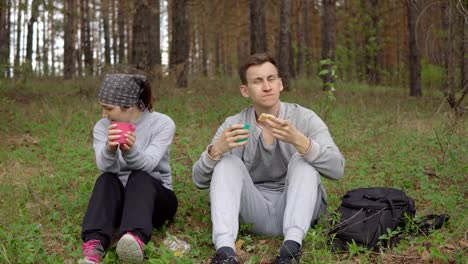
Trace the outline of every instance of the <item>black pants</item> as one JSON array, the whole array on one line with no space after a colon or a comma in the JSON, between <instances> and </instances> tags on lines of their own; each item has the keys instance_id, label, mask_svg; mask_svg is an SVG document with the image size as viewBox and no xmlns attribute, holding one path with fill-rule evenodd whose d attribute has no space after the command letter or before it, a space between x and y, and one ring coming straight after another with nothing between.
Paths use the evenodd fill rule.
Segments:
<instances>
[{"instance_id":1,"label":"black pants","mask_svg":"<svg viewBox=\"0 0 468 264\"><path fill-rule=\"evenodd\" d=\"M101 241L103 248L106 249L110 246L114 231L118 230L118 235L122 235L128 232L132 232L140 238L145 244L150 240L153 227L157 228L163 225L166 220L172 220L176 212L178 203L177 199L173 191L162 186L162 184L147 173L142 171L133 171L130 175L125 188L116 174L108 173L102 174L96 181L82 225L82 239L85 241L96 239Z\"/></svg>"}]
</instances>

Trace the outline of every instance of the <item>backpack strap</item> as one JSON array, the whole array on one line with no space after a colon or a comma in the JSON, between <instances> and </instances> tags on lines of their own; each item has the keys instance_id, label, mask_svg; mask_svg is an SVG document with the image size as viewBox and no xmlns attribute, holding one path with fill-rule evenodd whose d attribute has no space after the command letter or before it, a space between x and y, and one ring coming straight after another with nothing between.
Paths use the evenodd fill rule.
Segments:
<instances>
[{"instance_id":1,"label":"backpack strap","mask_svg":"<svg viewBox=\"0 0 468 264\"><path fill-rule=\"evenodd\" d=\"M430 214L415 222L418 227L419 231L427 235L432 230L438 229L442 227L443 224L449 221L450 217L448 214L434 215L436 214Z\"/></svg>"}]
</instances>

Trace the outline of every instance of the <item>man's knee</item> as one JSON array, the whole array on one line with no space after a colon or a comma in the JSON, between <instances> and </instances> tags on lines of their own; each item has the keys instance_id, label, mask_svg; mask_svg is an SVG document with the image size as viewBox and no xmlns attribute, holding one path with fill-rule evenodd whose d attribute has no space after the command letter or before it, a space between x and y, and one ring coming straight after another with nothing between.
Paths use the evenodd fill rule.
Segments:
<instances>
[{"instance_id":1,"label":"man's knee","mask_svg":"<svg viewBox=\"0 0 468 264\"><path fill-rule=\"evenodd\" d=\"M217 174L221 174L225 175L225 174L233 172L240 172L245 169L245 165L241 160L241 159L236 156L232 155L227 155L222 158L222 160L217 163L215 167L213 173L213 177Z\"/></svg>"},{"instance_id":2,"label":"man's knee","mask_svg":"<svg viewBox=\"0 0 468 264\"><path fill-rule=\"evenodd\" d=\"M304 179L313 180L317 182L318 185L320 182L320 174L312 165L305 161L302 157L298 156L294 156L289 163L288 168L288 180L290 180L294 178L297 179Z\"/></svg>"}]
</instances>

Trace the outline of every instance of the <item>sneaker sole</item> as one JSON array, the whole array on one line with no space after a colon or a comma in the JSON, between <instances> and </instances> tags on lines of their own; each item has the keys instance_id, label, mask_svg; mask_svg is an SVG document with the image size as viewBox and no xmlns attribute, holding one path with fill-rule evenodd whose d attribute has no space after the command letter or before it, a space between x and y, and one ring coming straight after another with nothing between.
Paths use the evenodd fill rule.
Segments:
<instances>
[{"instance_id":1,"label":"sneaker sole","mask_svg":"<svg viewBox=\"0 0 468 264\"><path fill-rule=\"evenodd\" d=\"M119 257L119 260L123 263L139 263L143 262L144 258L144 255L138 243L131 235L126 234L117 242L116 252Z\"/></svg>"}]
</instances>

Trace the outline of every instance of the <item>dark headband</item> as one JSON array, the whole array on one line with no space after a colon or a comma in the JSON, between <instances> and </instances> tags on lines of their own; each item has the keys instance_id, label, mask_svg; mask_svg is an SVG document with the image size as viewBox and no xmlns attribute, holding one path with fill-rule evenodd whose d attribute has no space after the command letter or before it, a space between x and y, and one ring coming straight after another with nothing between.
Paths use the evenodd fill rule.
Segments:
<instances>
[{"instance_id":1,"label":"dark headband","mask_svg":"<svg viewBox=\"0 0 468 264\"><path fill-rule=\"evenodd\" d=\"M98 93L98 100L103 103L124 107L127 107L135 105L139 102L139 98L143 90L142 84L148 79L142 75L120 74L107 74L104 79L101 85L100 89Z\"/></svg>"}]
</instances>

